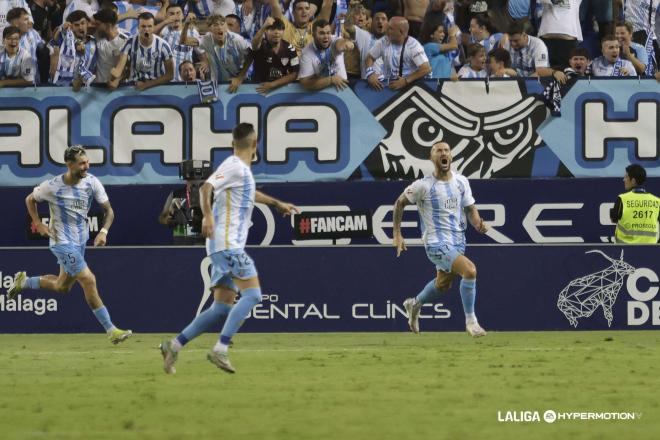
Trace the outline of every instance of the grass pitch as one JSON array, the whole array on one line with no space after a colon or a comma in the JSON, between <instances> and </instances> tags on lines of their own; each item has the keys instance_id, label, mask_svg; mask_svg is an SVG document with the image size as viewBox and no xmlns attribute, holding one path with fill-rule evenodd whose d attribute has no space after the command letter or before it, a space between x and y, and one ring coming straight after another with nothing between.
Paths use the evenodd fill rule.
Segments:
<instances>
[{"instance_id":1,"label":"grass pitch","mask_svg":"<svg viewBox=\"0 0 660 440\"><path fill-rule=\"evenodd\" d=\"M215 335L207 334L190 343L180 355L175 376L165 376L157 345L164 335L139 334L120 346L112 346L100 335L0 335L0 439L355 439L515 439L519 438L584 439L660 439L660 373L660 331L630 332L581 332L493 333L477 341L458 333L388 334L238 334L229 355L238 373L230 376L205 361L206 350L215 342ZM542 420L546 409L570 412L635 412L643 414L639 420L558 421L550 425ZM539 411L541 422L498 422L498 410L503 418L507 411Z\"/></svg>"}]
</instances>

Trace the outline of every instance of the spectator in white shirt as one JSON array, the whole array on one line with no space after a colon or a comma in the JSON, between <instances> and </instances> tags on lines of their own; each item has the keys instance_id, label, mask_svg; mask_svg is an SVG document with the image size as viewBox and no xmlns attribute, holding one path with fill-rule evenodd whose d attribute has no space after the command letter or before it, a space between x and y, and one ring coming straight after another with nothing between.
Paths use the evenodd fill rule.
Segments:
<instances>
[{"instance_id":1,"label":"spectator in white shirt","mask_svg":"<svg viewBox=\"0 0 660 440\"><path fill-rule=\"evenodd\" d=\"M508 41L502 46L510 52L512 63L512 68L516 70L518 76L531 77L551 76L552 70L549 66L548 51L543 41L536 37L530 36L525 32L522 24L515 23L510 26L508 36Z\"/></svg>"},{"instance_id":2,"label":"spectator in white shirt","mask_svg":"<svg viewBox=\"0 0 660 440\"><path fill-rule=\"evenodd\" d=\"M117 28L118 17L117 13L110 9L102 9L93 16L96 25L97 37L96 42L97 52L96 77L95 83L106 83L110 81L111 77L110 72L117 64L121 54L121 50L130 37L122 32Z\"/></svg>"},{"instance_id":3,"label":"spectator in white shirt","mask_svg":"<svg viewBox=\"0 0 660 440\"><path fill-rule=\"evenodd\" d=\"M342 90L348 86L347 75L344 63L343 52L354 49L353 42L346 39L333 37L333 31L330 23L324 19L319 19L314 22L312 27L313 39L302 51L301 63L298 77L302 86L307 90L314 91L333 86L338 90Z\"/></svg>"},{"instance_id":4,"label":"spectator in white shirt","mask_svg":"<svg viewBox=\"0 0 660 440\"><path fill-rule=\"evenodd\" d=\"M3 40L4 48L0 49L0 87L9 86L28 86L34 83L34 73L32 60L28 52L20 47L20 30L14 26L6 26L3 31Z\"/></svg>"},{"instance_id":5,"label":"spectator in white shirt","mask_svg":"<svg viewBox=\"0 0 660 440\"><path fill-rule=\"evenodd\" d=\"M33 70L35 73L35 81L37 84L41 83L38 67L38 60L41 59L44 64L48 64L48 52L42 39L40 34L32 28L32 18L28 10L18 7L8 11L6 18L10 25L14 26L19 28L21 37L20 47L29 53L33 63ZM46 58L42 57L46 54Z\"/></svg>"},{"instance_id":6,"label":"spectator in white shirt","mask_svg":"<svg viewBox=\"0 0 660 440\"><path fill-rule=\"evenodd\" d=\"M461 68L458 73L458 78L484 78L488 77L488 72L486 68L486 50L480 43L474 43L468 47L468 56L469 62L463 66Z\"/></svg>"},{"instance_id":7,"label":"spectator in white shirt","mask_svg":"<svg viewBox=\"0 0 660 440\"><path fill-rule=\"evenodd\" d=\"M541 0L543 7L541 22L538 32L538 36L542 39L548 49L550 65L561 70L568 66L568 59L572 50L577 47L579 41L583 40L580 19L580 4L582 0Z\"/></svg>"},{"instance_id":8,"label":"spectator in white shirt","mask_svg":"<svg viewBox=\"0 0 660 440\"><path fill-rule=\"evenodd\" d=\"M10 25L8 22L6 17L9 11L14 8L20 7L28 11L30 18L30 23L35 23L31 13L30 8L26 0L0 0L0 32L6 27Z\"/></svg>"},{"instance_id":9,"label":"spectator in white shirt","mask_svg":"<svg viewBox=\"0 0 660 440\"><path fill-rule=\"evenodd\" d=\"M635 68L631 62L620 58L620 46L618 40L612 35L604 37L601 44L601 50L603 55L594 59L591 65L591 69L594 76L607 76L611 77L636 76Z\"/></svg>"},{"instance_id":10,"label":"spectator in white shirt","mask_svg":"<svg viewBox=\"0 0 660 440\"><path fill-rule=\"evenodd\" d=\"M409 84L430 74L432 70L422 45L415 39L408 36L408 21L402 17L392 17L389 22L387 36L378 40L370 50L366 62L368 83L374 90L382 90L383 86L379 78L378 73L373 70L373 65L380 57L383 61L382 72L384 80L389 82L389 88L393 90L401 89Z\"/></svg>"},{"instance_id":11,"label":"spectator in white shirt","mask_svg":"<svg viewBox=\"0 0 660 440\"><path fill-rule=\"evenodd\" d=\"M187 18L182 33L181 44L192 45L197 45L200 52L201 63L199 72L205 79L209 79L219 82L229 81L230 83L227 89L230 93L235 93L245 79L248 69L251 64L251 58L249 57L250 43L240 35L229 31L224 16L213 14L206 19L208 32L198 40L187 35L188 28L195 20L191 14Z\"/></svg>"}]
</instances>

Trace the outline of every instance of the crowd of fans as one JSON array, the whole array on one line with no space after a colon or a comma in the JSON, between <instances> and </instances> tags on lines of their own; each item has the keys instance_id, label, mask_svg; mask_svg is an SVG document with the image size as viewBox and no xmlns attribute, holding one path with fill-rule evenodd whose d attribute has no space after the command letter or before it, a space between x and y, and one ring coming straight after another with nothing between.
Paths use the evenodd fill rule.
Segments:
<instances>
[{"instance_id":1,"label":"crowd of fans","mask_svg":"<svg viewBox=\"0 0 660 440\"><path fill-rule=\"evenodd\" d=\"M345 88L350 79L364 78L373 89L399 89L421 78L464 78L553 76L562 83L569 75L618 76L639 76L653 73L658 45L655 36L655 21L660 0L449 0L235 0L124 0L0 0L0 26L3 38L0 53L0 86L42 84L73 87L74 91L98 82L113 90L122 84L132 84L138 91L169 82L190 82L200 79L229 83L228 90L235 93L246 80L259 83L260 94L298 80L306 90L319 90L328 87ZM601 42L589 46L586 35Z\"/></svg>"}]
</instances>

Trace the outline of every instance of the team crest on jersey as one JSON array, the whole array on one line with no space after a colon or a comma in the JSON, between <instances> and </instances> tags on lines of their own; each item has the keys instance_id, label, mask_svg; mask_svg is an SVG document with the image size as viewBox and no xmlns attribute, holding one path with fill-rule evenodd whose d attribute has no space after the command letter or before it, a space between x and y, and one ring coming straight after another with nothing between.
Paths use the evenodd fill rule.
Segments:
<instances>
[{"instance_id":1,"label":"team crest on jersey","mask_svg":"<svg viewBox=\"0 0 660 440\"><path fill-rule=\"evenodd\" d=\"M446 209L450 209L450 210L454 209L458 206L458 202L457 198L453 197L446 200L445 200L444 204L444 208Z\"/></svg>"}]
</instances>

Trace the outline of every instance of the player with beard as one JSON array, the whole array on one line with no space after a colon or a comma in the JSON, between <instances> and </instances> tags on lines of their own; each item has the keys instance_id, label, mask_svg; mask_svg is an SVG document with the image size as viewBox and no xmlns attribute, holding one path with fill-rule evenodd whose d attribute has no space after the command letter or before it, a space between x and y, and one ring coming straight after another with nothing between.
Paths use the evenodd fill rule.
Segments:
<instances>
[{"instance_id":1,"label":"player with beard","mask_svg":"<svg viewBox=\"0 0 660 440\"><path fill-rule=\"evenodd\" d=\"M89 161L83 146L73 146L65 149L64 158L68 172L40 183L26 199L27 210L32 220L32 225L40 235L50 237L50 249L57 259L60 266L59 275L43 275L28 278L23 270L15 275L13 284L6 295L13 300L18 294L26 289L43 289L65 294L69 292L76 281L81 285L86 301L96 318L106 331L111 343L116 344L125 340L132 335L131 330L122 330L115 327L98 293L95 276L89 268L84 258L86 243L89 237L87 218L93 198L104 209L104 224L94 241L94 246L105 246L109 229L114 219L114 213L103 185L95 176L87 173L89 169ZM37 209L37 202L48 202L51 214L48 228L43 224Z\"/></svg>"},{"instance_id":2,"label":"player with beard","mask_svg":"<svg viewBox=\"0 0 660 440\"><path fill-rule=\"evenodd\" d=\"M331 26L325 19L315 20L313 27L314 41L303 49L299 77L301 85L307 90L314 91L333 86L338 90L342 90L348 86L347 75L343 58L343 52L352 50L354 46L353 42L347 39L334 37Z\"/></svg>"},{"instance_id":3,"label":"player with beard","mask_svg":"<svg viewBox=\"0 0 660 440\"><path fill-rule=\"evenodd\" d=\"M261 28L256 34L252 41L252 57L254 61L254 66L252 80L261 83L257 88L257 92L264 95L277 88L295 81L298 75L299 67L299 59L295 48L288 42L282 38L285 27L283 21L272 17L268 17Z\"/></svg>"},{"instance_id":4,"label":"player with beard","mask_svg":"<svg viewBox=\"0 0 660 440\"><path fill-rule=\"evenodd\" d=\"M393 244L397 249L397 257L407 248L401 233L401 222L405 206L414 204L418 206L427 258L436 265L436 277L428 283L416 297L406 299L403 304L407 312L410 330L419 333L419 317L422 305L432 303L449 290L456 275L461 276L460 292L466 319L466 330L473 337L485 336L486 332L478 323L474 309L476 294L476 282L477 270L475 264L465 256L465 231L468 221L481 234L488 232L488 227L478 213L468 180L463 175L451 170L452 156L450 146L445 142L434 143L430 155L435 169L432 175L415 181L403 191L395 203L393 217Z\"/></svg>"}]
</instances>

